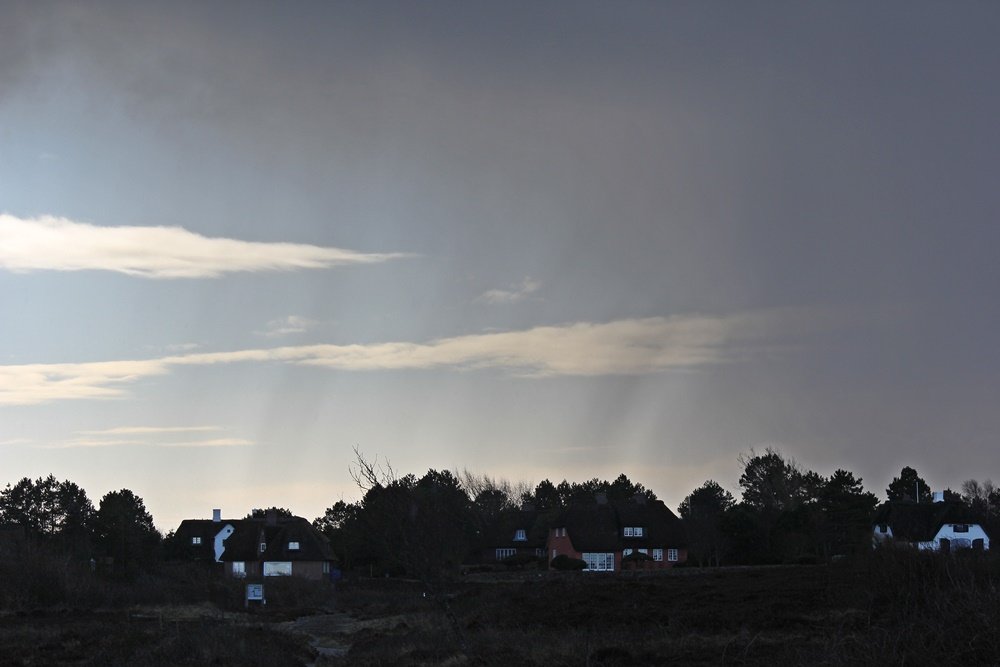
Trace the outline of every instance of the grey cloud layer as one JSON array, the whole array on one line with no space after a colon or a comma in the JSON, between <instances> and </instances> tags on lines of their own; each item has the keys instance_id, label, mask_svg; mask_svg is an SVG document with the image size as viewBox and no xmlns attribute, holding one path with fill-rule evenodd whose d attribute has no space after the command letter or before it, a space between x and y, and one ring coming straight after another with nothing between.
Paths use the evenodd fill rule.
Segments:
<instances>
[{"instance_id":1,"label":"grey cloud layer","mask_svg":"<svg viewBox=\"0 0 1000 667\"><path fill-rule=\"evenodd\" d=\"M51 216L22 219L9 214L0 214L0 268L16 272L39 270L75 271L80 270L103 270L150 278L213 278L232 272L320 269L343 265L377 263L404 256L398 253L362 253L344 249L303 244L250 242L225 238L209 238L179 227L104 227Z\"/></svg>"},{"instance_id":2,"label":"grey cloud layer","mask_svg":"<svg viewBox=\"0 0 1000 667\"><path fill-rule=\"evenodd\" d=\"M169 356L156 359L67 364L0 365L0 405L24 405L71 399L121 397L124 393L122 386L145 377L169 373L174 367L253 362L281 362L349 371L434 369L500 369L516 375L537 377L569 376L635 375L675 370L689 370L742 359L748 350L780 347L831 325L829 315L813 311L778 309L723 316L677 316L619 320L606 323L577 323L516 331L456 336L423 343L403 342L343 345L323 344Z\"/></svg>"}]
</instances>

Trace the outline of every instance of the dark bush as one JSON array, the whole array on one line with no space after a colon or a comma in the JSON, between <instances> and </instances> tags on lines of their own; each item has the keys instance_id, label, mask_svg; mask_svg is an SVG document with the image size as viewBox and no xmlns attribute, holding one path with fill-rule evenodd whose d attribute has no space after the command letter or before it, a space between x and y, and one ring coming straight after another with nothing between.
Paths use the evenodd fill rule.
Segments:
<instances>
[{"instance_id":1,"label":"dark bush","mask_svg":"<svg viewBox=\"0 0 1000 667\"><path fill-rule=\"evenodd\" d=\"M562 571L577 571L584 570L587 566L584 560L572 558L561 553L551 560L551 568Z\"/></svg>"},{"instance_id":2,"label":"dark bush","mask_svg":"<svg viewBox=\"0 0 1000 667\"><path fill-rule=\"evenodd\" d=\"M522 553L513 555L506 558L501 561L503 565L510 569L528 569L539 566L544 560L532 554L526 554Z\"/></svg>"}]
</instances>

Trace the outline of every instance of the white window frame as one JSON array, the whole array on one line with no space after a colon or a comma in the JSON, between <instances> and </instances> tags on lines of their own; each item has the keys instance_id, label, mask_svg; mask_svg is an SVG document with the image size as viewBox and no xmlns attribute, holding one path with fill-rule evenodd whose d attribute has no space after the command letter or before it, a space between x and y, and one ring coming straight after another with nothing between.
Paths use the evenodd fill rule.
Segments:
<instances>
[{"instance_id":1,"label":"white window frame","mask_svg":"<svg viewBox=\"0 0 1000 667\"><path fill-rule=\"evenodd\" d=\"M634 537L643 537L644 535L644 528L640 526L636 527L633 527L633 533Z\"/></svg>"},{"instance_id":2,"label":"white window frame","mask_svg":"<svg viewBox=\"0 0 1000 667\"><path fill-rule=\"evenodd\" d=\"M263 564L263 577L288 576L292 576L292 563L288 561L265 561Z\"/></svg>"},{"instance_id":3,"label":"white window frame","mask_svg":"<svg viewBox=\"0 0 1000 667\"><path fill-rule=\"evenodd\" d=\"M615 554L612 552L588 552L580 555L587 565L584 571L599 572L601 571L610 572L615 570Z\"/></svg>"},{"instance_id":4,"label":"white window frame","mask_svg":"<svg viewBox=\"0 0 1000 667\"><path fill-rule=\"evenodd\" d=\"M194 545L201 545L202 543L202 538L197 536L191 538L191 544Z\"/></svg>"},{"instance_id":5,"label":"white window frame","mask_svg":"<svg viewBox=\"0 0 1000 667\"><path fill-rule=\"evenodd\" d=\"M516 555L517 551L515 548L496 548L496 560L501 561L509 557Z\"/></svg>"},{"instance_id":6,"label":"white window frame","mask_svg":"<svg viewBox=\"0 0 1000 667\"><path fill-rule=\"evenodd\" d=\"M623 535L626 537L632 537L633 535L633 527L629 526L623 528Z\"/></svg>"},{"instance_id":7,"label":"white window frame","mask_svg":"<svg viewBox=\"0 0 1000 667\"><path fill-rule=\"evenodd\" d=\"M667 558L668 562L678 562L679 558L679 550L675 548L667 549Z\"/></svg>"},{"instance_id":8,"label":"white window frame","mask_svg":"<svg viewBox=\"0 0 1000 667\"><path fill-rule=\"evenodd\" d=\"M232 576L238 578L245 578L246 574L245 561L232 561L231 566Z\"/></svg>"},{"instance_id":9,"label":"white window frame","mask_svg":"<svg viewBox=\"0 0 1000 667\"><path fill-rule=\"evenodd\" d=\"M633 550L632 548L624 548L622 552L623 558L632 554Z\"/></svg>"},{"instance_id":10,"label":"white window frame","mask_svg":"<svg viewBox=\"0 0 1000 667\"><path fill-rule=\"evenodd\" d=\"M296 551L300 550L300 543L297 541L289 541L288 544L288 550L292 551Z\"/></svg>"},{"instance_id":11,"label":"white window frame","mask_svg":"<svg viewBox=\"0 0 1000 667\"><path fill-rule=\"evenodd\" d=\"M526 529L517 529L514 537L514 541L527 541L526 533Z\"/></svg>"},{"instance_id":12,"label":"white window frame","mask_svg":"<svg viewBox=\"0 0 1000 667\"><path fill-rule=\"evenodd\" d=\"M261 542L260 545L260 553L264 553L265 552L267 547L266 542Z\"/></svg>"},{"instance_id":13,"label":"white window frame","mask_svg":"<svg viewBox=\"0 0 1000 667\"><path fill-rule=\"evenodd\" d=\"M652 551L652 556L654 561L662 562L664 559L664 550L661 548L654 548Z\"/></svg>"}]
</instances>

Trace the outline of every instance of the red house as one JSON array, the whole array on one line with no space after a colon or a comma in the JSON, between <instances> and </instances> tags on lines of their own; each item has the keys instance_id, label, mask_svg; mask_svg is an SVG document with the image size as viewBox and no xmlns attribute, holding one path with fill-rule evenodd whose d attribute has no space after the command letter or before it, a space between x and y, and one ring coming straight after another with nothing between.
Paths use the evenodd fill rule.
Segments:
<instances>
[{"instance_id":1,"label":"red house","mask_svg":"<svg viewBox=\"0 0 1000 667\"><path fill-rule=\"evenodd\" d=\"M660 569L669 568L687 560L687 541L682 521L660 500L649 500L641 494L626 502L609 502L605 494L598 493L593 502L575 504L558 516L549 532L547 549L549 561L561 554L587 563L586 571L617 571L633 569Z\"/></svg>"}]
</instances>

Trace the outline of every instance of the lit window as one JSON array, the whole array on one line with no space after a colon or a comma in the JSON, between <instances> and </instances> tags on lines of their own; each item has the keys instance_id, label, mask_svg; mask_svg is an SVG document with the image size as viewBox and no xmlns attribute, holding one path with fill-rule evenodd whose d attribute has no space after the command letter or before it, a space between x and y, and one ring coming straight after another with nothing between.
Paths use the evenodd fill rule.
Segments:
<instances>
[{"instance_id":1,"label":"lit window","mask_svg":"<svg viewBox=\"0 0 1000 667\"><path fill-rule=\"evenodd\" d=\"M194 545L199 545L203 542L201 537L192 537L191 540L191 544Z\"/></svg>"},{"instance_id":2,"label":"lit window","mask_svg":"<svg viewBox=\"0 0 1000 667\"><path fill-rule=\"evenodd\" d=\"M512 548L497 548L496 551L496 560L501 561L516 554L516 549Z\"/></svg>"},{"instance_id":3,"label":"lit window","mask_svg":"<svg viewBox=\"0 0 1000 667\"><path fill-rule=\"evenodd\" d=\"M587 564L585 571L614 571L615 565L614 553L583 553L582 558Z\"/></svg>"},{"instance_id":4,"label":"lit window","mask_svg":"<svg viewBox=\"0 0 1000 667\"><path fill-rule=\"evenodd\" d=\"M679 557L678 549L667 549L667 560L671 562L677 562Z\"/></svg>"},{"instance_id":5,"label":"lit window","mask_svg":"<svg viewBox=\"0 0 1000 667\"><path fill-rule=\"evenodd\" d=\"M290 541L288 544L288 549L291 550L299 550L300 546L298 541Z\"/></svg>"},{"instance_id":6,"label":"lit window","mask_svg":"<svg viewBox=\"0 0 1000 667\"><path fill-rule=\"evenodd\" d=\"M663 548L657 548L653 550L653 561L663 561Z\"/></svg>"},{"instance_id":7,"label":"lit window","mask_svg":"<svg viewBox=\"0 0 1000 667\"><path fill-rule=\"evenodd\" d=\"M245 562L239 561L233 561L232 564L232 575L237 578L241 578L246 577Z\"/></svg>"},{"instance_id":8,"label":"lit window","mask_svg":"<svg viewBox=\"0 0 1000 667\"><path fill-rule=\"evenodd\" d=\"M514 541L526 541L526 531L523 529L518 529L515 534Z\"/></svg>"},{"instance_id":9,"label":"lit window","mask_svg":"<svg viewBox=\"0 0 1000 667\"><path fill-rule=\"evenodd\" d=\"M267 577L280 576L292 576L292 562L265 562L263 566L263 576Z\"/></svg>"},{"instance_id":10,"label":"lit window","mask_svg":"<svg viewBox=\"0 0 1000 667\"><path fill-rule=\"evenodd\" d=\"M625 527L624 530L624 536L627 537L632 537L633 535L633 528L631 527Z\"/></svg>"}]
</instances>

